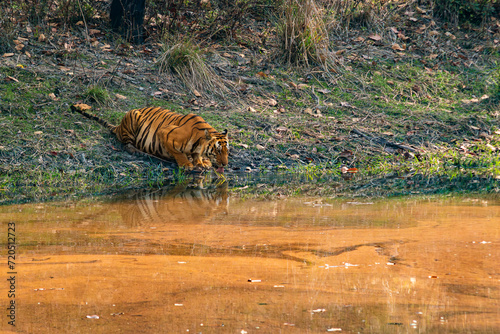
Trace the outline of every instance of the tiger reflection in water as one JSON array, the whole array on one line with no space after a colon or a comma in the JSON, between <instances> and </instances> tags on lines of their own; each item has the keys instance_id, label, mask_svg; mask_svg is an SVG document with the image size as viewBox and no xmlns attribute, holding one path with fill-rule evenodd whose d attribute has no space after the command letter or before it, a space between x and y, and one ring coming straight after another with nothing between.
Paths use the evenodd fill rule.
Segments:
<instances>
[{"instance_id":1,"label":"tiger reflection in water","mask_svg":"<svg viewBox=\"0 0 500 334\"><path fill-rule=\"evenodd\" d=\"M138 192L130 196L127 196L130 200L121 203L123 206L120 211L123 219L123 224L128 227L167 223L197 224L208 221L212 217L219 214L227 214L229 201L228 188L227 182L213 186L203 187L203 183L199 179L192 182L179 184L172 188L165 188Z\"/></svg>"}]
</instances>

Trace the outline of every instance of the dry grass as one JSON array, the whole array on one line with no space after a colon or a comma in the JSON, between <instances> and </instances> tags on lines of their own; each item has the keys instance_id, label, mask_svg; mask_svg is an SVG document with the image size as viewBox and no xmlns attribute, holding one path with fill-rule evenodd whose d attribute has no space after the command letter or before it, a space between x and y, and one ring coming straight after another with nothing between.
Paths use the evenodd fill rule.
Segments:
<instances>
[{"instance_id":1,"label":"dry grass","mask_svg":"<svg viewBox=\"0 0 500 334\"><path fill-rule=\"evenodd\" d=\"M224 96L230 92L229 87L231 84L219 76L210 65L208 65L203 57L201 49L190 41L183 41L169 45L157 61L160 73L169 73L175 75L189 89L197 95L195 92L202 94L214 94L218 96Z\"/></svg>"},{"instance_id":2,"label":"dry grass","mask_svg":"<svg viewBox=\"0 0 500 334\"><path fill-rule=\"evenodd\" d=\"M308 66L314 64L327 65L332 57L328 49L329 41L328 32L324 20L324 12L323 7L319 5L313 0L285 0L283 6L283 13L277 28L281 54L286 63L298 65L304 65Z\"/></svg>"}]
</instances>

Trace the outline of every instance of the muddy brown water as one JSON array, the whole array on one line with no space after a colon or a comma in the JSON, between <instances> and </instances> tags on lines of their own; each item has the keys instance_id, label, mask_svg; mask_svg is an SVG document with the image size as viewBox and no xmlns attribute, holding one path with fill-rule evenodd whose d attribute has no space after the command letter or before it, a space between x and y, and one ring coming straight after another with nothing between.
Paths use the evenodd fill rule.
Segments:
<instances>
[{"instance_id":1,"label":"muddy brown water","mask_svg":"<svg viewBox=\"0 0 500 334\"><path fill-rule=\"evenodd\" d=\"M175 189L130 195L119 200L94 203L76 202L17 205L0 207L3 276L0 288L3 313L0 327L3 332L38 333L319 333L330 332L353 333L500 333L499 251L500 201L484 198L396 199L372 202L364 201L291 198L268 201L234 199L224 190ZM16 228L15 298L8 298L7 223ZM15 299L15 328L8 324L6 305Z\"/></svg>"}]
</instances>

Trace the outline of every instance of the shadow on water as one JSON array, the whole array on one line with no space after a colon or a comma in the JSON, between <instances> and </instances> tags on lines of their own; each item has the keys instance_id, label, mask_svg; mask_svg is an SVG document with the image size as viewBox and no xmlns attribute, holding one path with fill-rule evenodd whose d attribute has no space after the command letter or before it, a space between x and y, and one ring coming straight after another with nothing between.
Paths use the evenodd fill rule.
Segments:
<instances>
[{"instance_id":1,"label":"shadow on water","mask_svg":"<svg viewBox=\"0 0 500 334\"><path fill-rule=\"evenodd\" d=\"M16 331L31 333L175 333L180 332L225 333L311 333L341 331L345 333L394 333L414 331L429 333L457 332L497 333L500 329L500 294L498 282L500 204L497 200L456 198L426 199L356 200L298 197L275 200L246 199L230 194L235 189L226 182L202 182L199 178L172 187L123 193L105 201L26 204L0 207L0 221L15 224L17 243ZM0 326L3 331L11 329L4 320ZM0 238L5 249L6 235Z\"/></svg>"}]
</instances>

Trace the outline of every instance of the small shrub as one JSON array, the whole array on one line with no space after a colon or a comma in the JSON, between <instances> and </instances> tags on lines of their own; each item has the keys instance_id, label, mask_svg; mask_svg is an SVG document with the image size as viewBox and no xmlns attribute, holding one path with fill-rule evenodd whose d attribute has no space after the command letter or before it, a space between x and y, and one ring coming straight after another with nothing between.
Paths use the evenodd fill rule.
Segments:
<instances>
[{"instance_id":1,"label":"small shrub","mask_svg":"<svg viewBox=\"0 0 500 334\"><path fill-rule=\"evenodd\" d=\"M454 25L457 25L466 22L477 25L482 24L492 16L499 15L500 13L500 1L494 0L432 0L435 15L449 22Z\"/></svg>"},{"instance_id":2,"label":"small shrub","mask_svg":"<svg viewBox=\"0 0 500 334\"><path fill-rule=\"evenodd\" d=\"M99 104L103 104L109 100L110 99L109 94L105 88L95 85L91 85L82 95L85 99Z\"/></svg>"}]
</instances>

